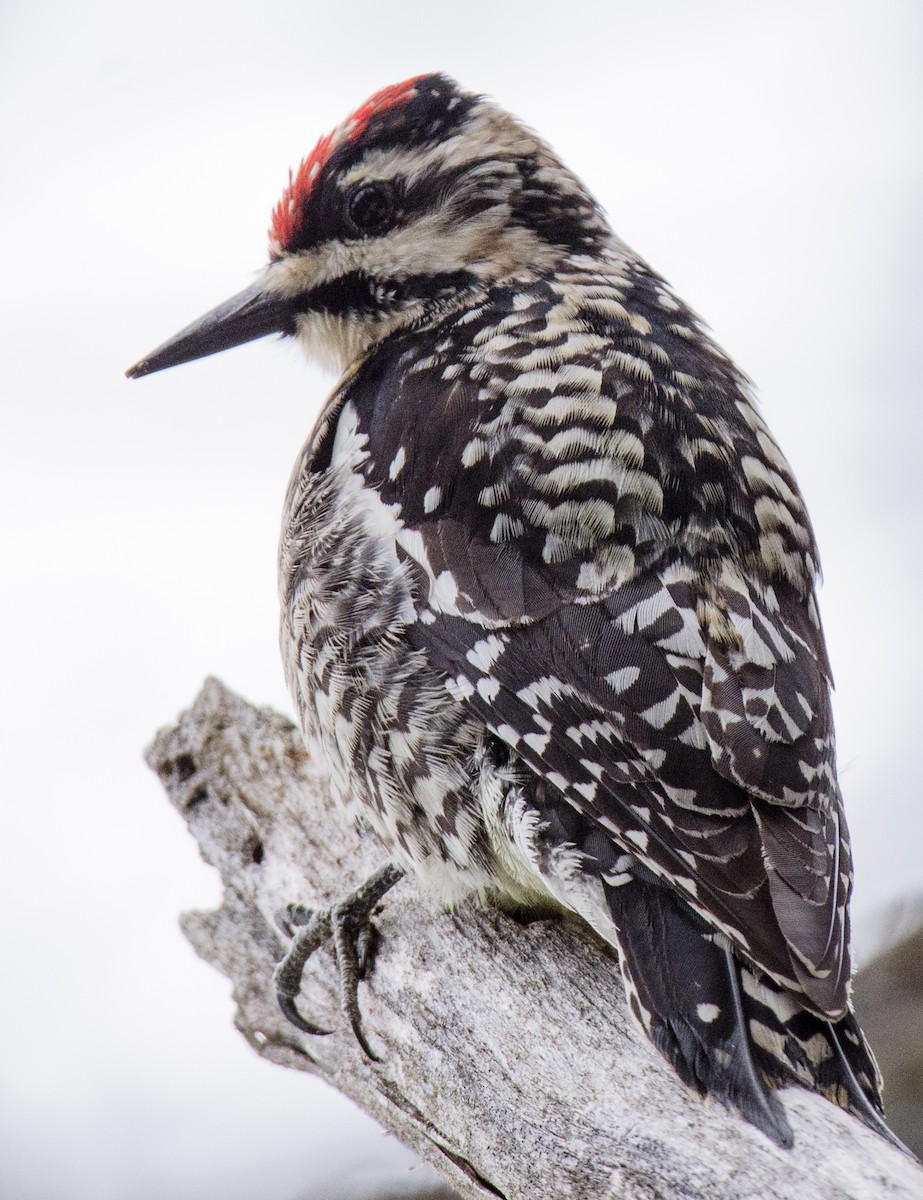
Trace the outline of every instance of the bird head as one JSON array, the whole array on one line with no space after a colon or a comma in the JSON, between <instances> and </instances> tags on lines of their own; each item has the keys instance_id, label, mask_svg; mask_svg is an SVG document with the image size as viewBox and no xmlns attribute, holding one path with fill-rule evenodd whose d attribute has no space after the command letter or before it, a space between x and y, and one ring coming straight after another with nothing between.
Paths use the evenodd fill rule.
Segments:
<instances>
[{"instance_id":1,"label":"bird head","mask_svg":"<svg viewBox=\"0 0 923 1200\"><path fill-rule=\"evenodd\" d=\"M253 285L201 317L128 370L129 377L138 377L274 333L299 337L311 357L340 371L380 340L399 329L423 325L502 280L552 270L564 253L593 253L612 236L599 208L581 184L534 133L492 102L463 90L442 74L419 76L379 91L319 143L290 178L271 220L269 263Z\"/></svg>"}]
</instances>

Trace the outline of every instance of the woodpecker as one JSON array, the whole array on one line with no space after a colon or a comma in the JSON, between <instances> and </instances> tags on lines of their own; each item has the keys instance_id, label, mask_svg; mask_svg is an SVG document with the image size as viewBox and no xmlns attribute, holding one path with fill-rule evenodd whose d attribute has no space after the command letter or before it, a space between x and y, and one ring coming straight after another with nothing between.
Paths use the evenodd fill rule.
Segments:
<instances>
[{"instance_id":1,"label":"woodpecker","mask_svg":"<svg viewBox=\"0 0 923 1200\"><path fill-rule=\"evenodd\" d=\"M812 528L792 472L759 413L750 385L691 309L613 232L596 200L542 140L498 105L435 73L380 90L319 143L293 174L271 219L269 263L256 283L191 325L128 371L135 378L276 332L297 338L310 356L342 373L290 478L280 549L281 642L285 671L305 741L346 806L377 834L393 859L361 895L364 916L404 871L446 907L466 899L575 913L616 951L632 1016L689 1087L719 1099L787 1147L793 1136L776 1089L797 1080L884 1132L878 1070L850 1005L850 845L835 766L830 670L814 592L819 563ZM332 931L353 994L360 955L335 914L313 919L279 986L285 1012L307 1031L293 1001L305 955ZM365 1047L355 1000L346 1003Z\"/></svg>"}]
</instances>

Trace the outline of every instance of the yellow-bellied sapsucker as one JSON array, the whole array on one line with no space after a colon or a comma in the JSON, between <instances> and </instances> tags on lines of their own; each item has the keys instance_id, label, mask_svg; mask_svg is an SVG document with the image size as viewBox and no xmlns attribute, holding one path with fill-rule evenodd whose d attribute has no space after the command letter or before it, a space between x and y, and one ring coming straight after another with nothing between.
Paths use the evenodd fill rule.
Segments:
<instances>
[{"instance_id":1,"label":"yellow-bellied sapsucker","mask_svg":"<svg viewBox=\"0 0 923 1200\"><path fill-rule=\"evenodd\" d=\"M402 869L446 905L467 896L572 909L617 950L633 1016L688 1084L731 1105L785 1146L792 1135L774 1087L795 1078L882 1129L877 1068L849 1005L850 846L835 771L828 663L814 593L818 562L811 527L791 471L758 412L746 380L668 285L614 235L596 202L546 145L507 112L440 75L424 75L378 93L319 144L293 177L272 217L270 262L259 281L132 367L136 377L278 331L299 338L309 353L344 372L292 474L281 544L282 645L287 677L307 743L343 796L378 834L396 862L367 893L377 899ZM291 986L282 989L285 1011L299 1019Z\"/></svg>"}]
</instances>

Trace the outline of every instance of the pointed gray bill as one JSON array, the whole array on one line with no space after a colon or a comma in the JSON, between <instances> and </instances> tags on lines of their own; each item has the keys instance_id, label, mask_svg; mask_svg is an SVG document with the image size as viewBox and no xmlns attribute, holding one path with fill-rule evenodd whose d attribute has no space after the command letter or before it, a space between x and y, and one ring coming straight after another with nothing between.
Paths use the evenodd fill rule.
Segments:
<instances>
[{"instance_id":1,"label":"pointed gray bill","mask_svg":"<svg viewBox=\"0 0 923 1200\"><path fill-rule=\"evenodd\" d=\"M128 378L136 378L222 351L274 333L294 333L295 308L292 301L265 291L261 281L214 308L157 348L126 371Z\"/></svg>"}]
</instances>

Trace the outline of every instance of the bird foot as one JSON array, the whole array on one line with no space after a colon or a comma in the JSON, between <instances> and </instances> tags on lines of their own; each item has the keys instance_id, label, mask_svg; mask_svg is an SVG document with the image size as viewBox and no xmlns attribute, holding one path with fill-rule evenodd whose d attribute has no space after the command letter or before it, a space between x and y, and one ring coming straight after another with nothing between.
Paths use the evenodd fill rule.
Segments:
<instances>
[{"instance_id":1,"label":"bird foot","mask_svg":"<svg viewBox=\"0 0 923 1200\"><path fill-rule=\"evenodd\" d=\"M334 1032L306 1020L301 1016L296 1003L300 990L303 971L310 956L327 941L331 941L339 975L341 1007L364 1053L375 1062L380 1058L372 1049L364 1032L358 998L358 983L371 968L374 958L376 932L371 920L372 913L385 894L403 877L404 871L389 863L377 871L360 886L327 908L311 909L295 904L289 905L277 919L282 930L293 939L287 953L275 969L274 978L279 1006L286 1018L297 1028L310 1035L326 1035Z\"/></svg>"}]
</instances>

